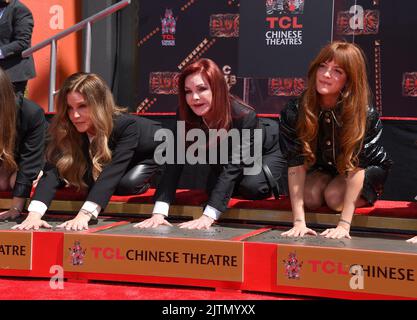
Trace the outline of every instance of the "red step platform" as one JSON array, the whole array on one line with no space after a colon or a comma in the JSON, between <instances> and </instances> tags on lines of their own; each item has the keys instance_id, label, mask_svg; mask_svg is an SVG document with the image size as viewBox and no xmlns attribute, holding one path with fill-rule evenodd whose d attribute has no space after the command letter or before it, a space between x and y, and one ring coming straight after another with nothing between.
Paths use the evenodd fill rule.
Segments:
<instances>
[{"instance_id":1,"label":"red step platform","mask_svg":"<svg viewBox=\"0 0 417 320\"><path fill-rule=\"evenodd\" d=\"M233 224L218 224L207 230L183 230L176 226L142 230L133 228L133 220L119 220L111 217L99 219L96 225L91 225L87 232L68 232L58 229L27 232L9 230L15 222L0 222L0 276L50 277L54 276L84 281L101 280L204 287L232 290L253 291L325 297L355 299L417 299L417 246L405 242L404 236L366 234L353 232L352 239L331 240L320 237L308 237L297 239L289 239L281 236L282 229L268 226ZM46 220L55 226L69 218L55 215L48 215Z\"/></svg>"}]
</instances>

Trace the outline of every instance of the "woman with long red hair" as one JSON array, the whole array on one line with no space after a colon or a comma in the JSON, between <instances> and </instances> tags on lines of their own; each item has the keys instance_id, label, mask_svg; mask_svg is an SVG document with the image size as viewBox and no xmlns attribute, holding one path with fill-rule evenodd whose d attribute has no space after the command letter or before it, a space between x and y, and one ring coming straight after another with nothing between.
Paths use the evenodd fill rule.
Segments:
<instances>
[{"instance_id":1,"label":"woman with long red hair","mask_svg":"<svg viewBox=\"0 0 417 320\"><path fill-rule=\"evenodd\" d=\"M292 100L281 113L280 130L280 141L282 150L288 161L288 184L294 218L293 228L282 235L296 237L317 233L306 226L304 207L315 209L325 204L333 210L340 212L340 218L336 227L325 230L322 234L328 238L350 238L350 227L355 208L373 204L381 194L390 167L392 163L380 142L382 127L378 112L371 106L364 54L356 44L336 41L324 47L310 65L308 72L308 85L302 96L297 100Z\"/></svg>"},{"instance_id":2,"label":"woman with long red hair","mask_svg":"<svg viewBox=\"0 0 417 320\"><path fill-rule=\"evenodd\" d=\"M209 196L208 201L200 218L180 224L181 228L196 229L202 229L209 228L220 216L226 209L232 194L239 195L247 199L259 199L268 198L273 192L277 197L283 170L286 165L280 153L278 134L279 126L275 120L267 119L258 120L255 110L230 94L223 74L219 67L210 59L201 59L183 68L179 78L179 105L178 120L183 122L187 136L193 129L209 137L207 145L199 145L199 149L208 150L207 155L215 148L217 156L222 153L221 148L217 149L219 139L210 139L210 131L237 132L241 139L239 143L229 144L227 163L218 160L214 163L209 161L211 173L207 189ZM155 197L155 204L152 217L134 226L139 228L156 227L163 224L171 225L165 218L168 214L169 208L175 197L175 193L184 165L178 162L168 165L160 181ZM262 149L254 156L260 159L259 172L251 174L245 174L245 168L249 161L242 155L237 161L231 156L244 149L252 151L255 144ZM259 142L256 138L255 129L261 129L256 132L263 131ZM182 136L177 132L175 141ZM245 140L245 131L250 133Z\"/></svg>"}]
</instances>

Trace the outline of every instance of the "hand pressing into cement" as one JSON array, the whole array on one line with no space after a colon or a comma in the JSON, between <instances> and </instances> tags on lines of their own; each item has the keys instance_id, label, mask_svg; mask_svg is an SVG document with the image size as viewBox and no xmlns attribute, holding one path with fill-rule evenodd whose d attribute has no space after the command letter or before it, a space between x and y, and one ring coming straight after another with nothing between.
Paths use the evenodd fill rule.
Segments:
<instances>
[{"instance_id":1,"label":"hand pressing into cement","mask_svg":"<svg viewBox=\"0 0 417 320\"><path fill-rule=\"evenodd\" d=\"M166 225L171 226L173 225L166 220L164 215L156 213L157 214L153 214L152 217L145 220L141 222L134 225L135 228L155 228L161 225Z\"/></svg>"},{"instance_id":2,"label":"hand pressing into cement","mask_svg":"<svg viewBox=\"0 0 417 320\"><path fill-rule=\"evenodd\" d=\"M415 244L417 244L417 236L416 236L412 238L405 241L407 242Z\"/></svg>"},{"instance_id":3,"label":"hand pressing into cement","mask_svg":"<svg viewBox=\"0 0 417 320\"><path fill-rule=\"evenodd\" d=\"M14 230L30 230L32 229L37 230L41 227L47 228L51 228L53 227L46 222L47 221L41 220L42 216L40 213L34 212L29 212L29 213L26 219L20 224L16 225L11 228Z\"/></svg>"},{"instance_id":4,"label":"hand pressing into cement","mask_svg":"<svg viewBox=\"0 0 417 320\"><path fill-rule=\"evenodd\" d=\"M215 220L212 218L203 214L200 218L189 221L179 224L179 227L183 229L195 229L199 230L204 229L209 229L214 222Z\"/></svg>"},{"instance_id":5,"label":"hand pressing into cement","mask_svg":"<svg viewBox=\"0 0 417 320\"><path fill-rule=\"evenodd\" d=\"M305 221L296 221L294 224L293 228L287 231L282 233L281 236L288 237L302 237L307 234L311 234L312 235L317 236L317 232L307 227Z\"/></svg>"}]
</instances>

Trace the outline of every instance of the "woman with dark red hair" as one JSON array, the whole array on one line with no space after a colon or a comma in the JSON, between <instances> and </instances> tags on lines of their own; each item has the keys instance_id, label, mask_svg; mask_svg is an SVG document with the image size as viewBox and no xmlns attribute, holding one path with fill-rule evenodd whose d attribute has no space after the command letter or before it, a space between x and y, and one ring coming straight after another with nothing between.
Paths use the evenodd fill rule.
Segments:
<instances>
[{"instance_id":1,"label":"woman with dark red hair","mask_svg":"<svg viewBox=\"0 0 417 320\"><path fill-rule=\"evenodd\" d=\"M180 228L197 229L209 228L227 208L228 203L232 195L239 195L248 199L261 199L270 197L273 192L277 196L281 179L285 163L282 159L278 139L278 125L276 121L268 119L258 120L256 113L252 108L230 94L223 74L219 68L212 60L202 59L184 68L179 78L179 108L177 126L182 121L185 128L183 136L202 133L209 138L193 149L204 153L210 165L212 181L207 188L209 199L200 218L180 224ZM175 197L175 193L183 167L178 159L188 157L189 148L186 153L176 148L178 157L174 164L168 164L159 184L155 197L155 204L152 217L134 226L140 228L155 227L162 224L171 225L165 218L168 214L169 208ZM227 144L227 150L221 148L221 143L229 140L232 135L240 136L240 141ZM181 136L181 132L177 132L175 142L182 140L186 146L191 147ZM254 161L250 164L248 151L255 149ZM259 170L246 170L252 165L252 169L256 169L257 162ZM216 156L211 158L214 150Z\"/></svg>"}]
</instances>

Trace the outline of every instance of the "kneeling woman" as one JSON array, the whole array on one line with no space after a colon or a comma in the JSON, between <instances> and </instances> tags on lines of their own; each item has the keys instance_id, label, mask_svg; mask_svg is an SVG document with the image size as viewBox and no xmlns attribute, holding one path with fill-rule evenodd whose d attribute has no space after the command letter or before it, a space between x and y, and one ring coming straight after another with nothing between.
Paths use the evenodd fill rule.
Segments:
<instances>
[{"instance_id":1,"label":"kneeling woman","mask_svg":"<svg viewBox=\"0 0 417 320\"><path fill-rule=\"evenodd\" d=\"M292 100L281 113L280 132L280 139L282 150L288 161L288 183L294 219L293 228L282 234L288 236L300 236L317 233L306 227L304 206L314 210L326 203L332 210L341 211L338 226L326 230L321 234L329 238L350 238L350 226L355 208L373 204L381 194L390 167L392 163L380 142L382 126L378 113L370 104L370 91L368 86L365 61L362 50L356 45L343 42L334 42L323 48L310 66L308 73L308 87L299 100Z\"/></svg>"},{"instance_id":2,"label":"kneeling woman","mask_svg":"<svg viewBox=\"0 0 417 320\"><path fill-rule=\"evenodd\" d=\"M44 153L45 137L47 125L43 110L35 103L24 98L20 95L15 96L13 86L6 73L0 67L0 182L0 191L5 191L12 190L13 197L10 209L0 213L0 219L15 218L20 215L24 207L26 199L30 196L32 185L37 178L44 164Z\"/></svg>"},{"instance_id":3,"label":"kneeling woman","mask_svg":"<svg viewBox=\"0 0 417 320\"><path fill-rule=\"evenodd\" d=\"M254 110L229 94L227 84L223 74L219 68L212 60L202 59L184 68L179 78L179 110L178 119L183 122L188 135L193 128L195 132L203 132L209 142L201 147L208 152L204 154L210 157L211 153L215 148L216 155L222 157L226 161L219 161L218 157L213 161L208 161L214 179L208 179L213 181L208 189L209 199L201 217L197 219L180 224L181 228L196 229L209 228L216 219L226 210L229 200L233 194L242 196L248 199L261 199L269 197L273 193L277 196L281 176L286 166L280 154L278 133L279 127L275 121L263 120L260 124ZM170 224L164 219L168 214L170 204L173 202L183 166L177 163L167 165L155 195L155 204L152 217L134 226L140 228L155 227L162 224ZM237 132L241 139L239 143L228 144L229 150L218 148L217 142L223 138L211 138L210 130L230 133L232 129ZM243 151L238 158L233 158L241 149L252 150L255 144L262 149L254 157L258 157L259 171L246 171L248 163ZM258 133L263 132L259 136L254 133L256 128ZM177 131L177 138L183 139ZM220 154L227 151L226 157ZM178 158L186 156L178 154Z\"/></svg>"},{"instance_id":4,"label":"kneeling woman","mask_svg":"<svg viewBox=\"0 0 417 320\"><path fill-rule=\"evenodd\" d=\"M153 160L153 153L157 145L153 139L153 134L159 127L158 123L136 116L127 114L115 105L110 89L100 77L94 74L82 73L76 73L66 79L57 97L57 111L49 130L51 140L46 148L47 163L28 209L29 214L25 221L13 228L18 229L27 229L51 226L41 219L54 197L57 188L70 185L82 190L89 189L86 201L75 218L60 225L68 230L82 230L88 228L88 222L91 218L95 218L107 204L113 193L121 195L144 193L149 187L149 181L156 171L157 167Z\"/></svg>"}]
</instances>

